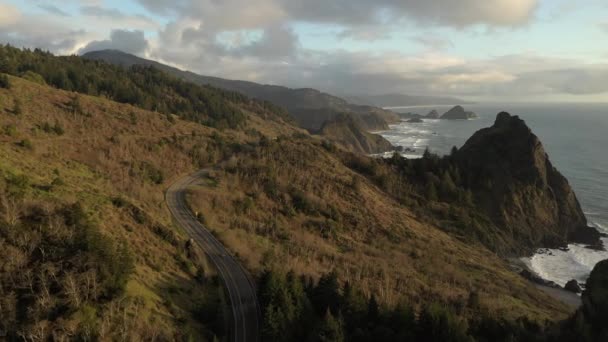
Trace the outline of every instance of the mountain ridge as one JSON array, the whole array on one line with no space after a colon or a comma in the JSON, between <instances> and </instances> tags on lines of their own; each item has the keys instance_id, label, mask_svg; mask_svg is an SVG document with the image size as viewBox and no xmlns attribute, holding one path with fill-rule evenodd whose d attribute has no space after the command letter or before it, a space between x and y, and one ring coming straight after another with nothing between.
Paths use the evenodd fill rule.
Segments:
<instances>
[{"instance_id":1,"label":"mountain ridge","mask_svg":"<svg viewBox=\"0 0 608 342\"><path fill-rule=\"evenodd\" d=\"M208 84L216 87L239 92L252 97L268 101L285 108L290 112L295 120L304 128L314 132L319 130L325 120L329 120L341 113L349 113L353 115L370 115L375 116L383 120L385 124L397 122L399 117L394 113L377 107L351 104L345 100L336 96L328 94L312 88L304 88L294 89L277 85L258 84L250 81L230 80L217 77L200 75L189 71L185 71L154 61L132 55L116 50L103 50L84 53L82 57L95 60L103 60L110 63L128 67L135 65L150 65L173 75L198 84ZM368 126L364 129L377 130L379 126ZM312 114L316 114L319 118L309 119ZM312 113L317 109L318 113Z\"/></svg>"}]
</instances>

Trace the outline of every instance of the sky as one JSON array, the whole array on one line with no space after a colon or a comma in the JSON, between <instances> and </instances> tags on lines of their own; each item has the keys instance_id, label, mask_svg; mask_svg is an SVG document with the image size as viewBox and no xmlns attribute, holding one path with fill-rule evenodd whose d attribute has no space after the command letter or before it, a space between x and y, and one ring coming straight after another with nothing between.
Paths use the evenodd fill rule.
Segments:
<instances>
[{"instance_id":1,"label":"sky","mask_svg":"<svg viewBox=\"0 0 608 342\"><path fill-rule=\"evenodd\" d=\"M608 102L608 0L244 0L0 0L0 42L22 47L41 48L62 55L105 49L116 49L206 75L297 87L312 87L338 95L381 94L392 93L418 95L453 96L475 101L562 102Z\"/></svg>"}]
</instances>

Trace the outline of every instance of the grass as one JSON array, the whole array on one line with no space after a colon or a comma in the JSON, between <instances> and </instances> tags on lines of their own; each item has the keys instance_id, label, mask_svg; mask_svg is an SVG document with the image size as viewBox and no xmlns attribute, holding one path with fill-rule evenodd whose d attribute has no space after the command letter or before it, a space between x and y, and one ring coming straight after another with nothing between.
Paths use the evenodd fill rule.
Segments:
<instances>
[{"instance_id":1,"label":"grass","mask_svg":"<svg viewBox=\"0 0 608 342\"><path fill-rule=\"evenodd\" d=\"M398 203L368 179L346 166L338 152L323 147L320 141L305 134L301 130L277 121L268 121L246 110L248 126L240 131L220 131L180 119L171 124L164 115L80 94L81 108L90 115L73 115L67 105L75 95L10 76L12 89L0 89L0 127L11 127L10 134L0 134L0 173L27 174L33 186L27 196L27 201L72 203L79 202L86 207L104 234L118 241L126 241L135 258L135 270L123 299L96 307L97 317L118 317L125 312L133 317L131 335L115 338L137 339L150 338L149 331L169 339L183 338L183 331L193 332L195 340L210 339L211 323L198 321L193 301L187 300L192 292L213 295L215 274L200 250L193 252L185 250L186 235L172 225L170 214L164 204L164 191L174 180L199 168L218 168L189 192L190 207L202 214L208 226L254 274L268 268L284 269L315 278L336 269L342 282L349 281L369 294L374 293L381 302L392 306L404 298L416 307L425 302L438 300L449 303L465 300L471 291L479 291L482 309L510 318L528 316L539 321L563 319L570 311L510 271L506 263L478 244L468 244L441 231L428 219ZM142 162L162 172L162 182L158 184L137 171ZM48 122L57 123L63 128L63 135L47 134L35 128ZM22 114L15 116L12 112L14 99L21 99ZM15 144L29 138L35 149L23 149ZM158 226L173 232L175 241L159 233ZM206 282L196 278L198 269L204 271ZM122 197L127 205L117 206L112 201ZM137 208L146 214L138 218L130 208ZM45 190L59 176L62 183Z\"/></svg>"},{"instance_id":2,"label":"grass","mask_svg":"<svg viewBox=\"0 0 608 342\"><path fill-rule=\"evenodd\" d=\"M199 321L192 302L187 300L188 293L208 293L211 281L201 282L198 269L203 270L207 280L215 276L201 250L187 254L184 248L187 238L183 232L173 227L169 213L164 204L164 190L173 179L193 171L200 163L192 158L196 151L205 158L205 163L223 157L217 146L218 139L228 145L238 137L250 139L235 130L222 132L194 123L180 120L170 123L163 115L89 96L79 95L79 100L87 116L73 114L66 105L75 94L54 89L10 76L12 89L0 89L0 127L11 127L10 134L0 134L0 174L26 175L31 185L23 201L45 203L82 203L102 232L116 241L126 241L135 258L135 272L128 283L124 297L118 301L94 306L94 316L101 317L107 315L117 318L115 310L135 313L127 339L142 338L147 334L144 330L155 327L161 330L158 334L168 339L180 338L186 331L197 340L210 339L214 334ZM112 200L121 195L129 204L139 208L146 214L145 220L137 220L129 209L116 207ZM151 180L146 176L133 171L143 162L162 172L164 178ZM64 130L62 135L46 133L37 128L49 122L58 123ZM16 117L12 112L14 99L20 99L22 113ZM20 148L17 143L25 139L31 141L33 149ZM77 323L84 318L77 314L66 319ZM175 237L167 239L168 234L158 234L161 229ZM62 181L53 183L58 177Z\"/></svg>"},{"instance_id":3,"label":"grass","mask_svg":"<svg viewBox=\"0 0 608 342\"><path fill-rule=\"evenodd\" d=\"M380 301L390 306L395 305L404 298L415 306L437 300L447 303L465 301L471 291L479 291L483 309L512 320L524 315L539 321L565 318L569 309L538 291L524 279L512 272L504 261L478 244L464 242L445 233L423 217L419 217L406 206L397 203L370 181L360 176L343 164L340 158L324 149L319 142L309 139L287 139L257 147L256 151L235 156L214 173L220 184L202 182L190 190L189 202L193 210L203 213L210 228L254 273L266 269L293 270L297 273L315 278L335 269L343 282L348 281L363 289L366 294L374 293ZM243 203L248 198L253 198L253 205L244 209ZM353 179L359 179L358 187L352 187Z\"/></svg>"}]
</instances>

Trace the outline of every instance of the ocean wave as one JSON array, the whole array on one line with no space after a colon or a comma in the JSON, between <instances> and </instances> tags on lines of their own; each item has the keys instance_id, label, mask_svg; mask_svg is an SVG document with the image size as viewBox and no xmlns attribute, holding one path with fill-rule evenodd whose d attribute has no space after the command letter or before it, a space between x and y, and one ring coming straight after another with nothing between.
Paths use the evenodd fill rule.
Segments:
<instances>
[{"instance_id":1,"label":"ocean wave","mask_svg":"<svg viewBox=\"0 0 608 342\"><path fill-rule=\"evenodd\" d=\"M417 148L423 147L427 147L429 142L429 139L423 139L419 138L414 142L413 146Z\"/></svg>"},{"instance_id":2,"label":"ocean wave","mask_svg":"<svg viewBox=\"0 0 608 342\"><path fill-rule=\"evenodd\" d=\"M584 283L595 265L600 261L608 258L608 252L593 250L577 244L570 244L567 251L555 249L543 249L530 258L525 258L524 261L529 266L532 271L542 278L556 283L562 287L569 281L574 279L581 283ZM603 239L604 244L608 246L608 239Z\"/></svg>"}]
</instances>

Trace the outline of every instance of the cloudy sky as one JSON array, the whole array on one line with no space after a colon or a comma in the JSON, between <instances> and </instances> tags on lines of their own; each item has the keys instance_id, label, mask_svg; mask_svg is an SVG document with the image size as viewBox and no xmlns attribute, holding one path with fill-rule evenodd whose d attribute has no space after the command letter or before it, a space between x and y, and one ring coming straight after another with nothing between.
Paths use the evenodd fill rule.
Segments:
<instances>
[{"instance_id":1,"label":"cloudy sky","mask_svg":"<svg viewBox=\"0 0 608 342\"><path fill-rule=\"evenodd\" d=\"M76 54L99 49L118 49L203 74L297 87L312 87L338 94L372 94L395 93L456 96L479 101L608 101L608 0L245 0L0 0L0 42L21 46L43 48L58 54Z\"/></svg>"}]
</instances>

